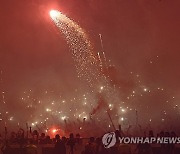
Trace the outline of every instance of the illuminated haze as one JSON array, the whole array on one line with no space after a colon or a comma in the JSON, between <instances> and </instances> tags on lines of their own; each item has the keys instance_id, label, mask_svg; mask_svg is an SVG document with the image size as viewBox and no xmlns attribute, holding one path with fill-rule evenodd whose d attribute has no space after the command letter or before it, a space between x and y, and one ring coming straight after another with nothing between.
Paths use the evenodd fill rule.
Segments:
<instances>
[{"instance_id":1,"label":"illuminated haze","mask_svg":"<svg viewBox=\"0 0 180 154\"><path fill-rule=\"evenodd\" d=\"M76 123L75 129L80 127L78 120L82 121L85 116L89 122L89 114L94 112L93 119L97 126L93 126L104 131L113 129L106 112L108 107L116 127L120 122L125 129L130 125L136 126L136 109L138 114L138 123L144 128L148 127L168 130L173 129L178 130L177 121L179 117L179 60L180 56L179 51L179 38L180 34L179 27L179 1L157 0L147 1L149 0L125 1L121 0L107 1L86 1L82 0L78 1L66 0L48 2L24 1L13 2L2 0L0 17L1 21L0 30L1 34L0 39L0 49L1 87L2 94L1 101L0 116L2 124L7 121L8 126L17 126L18 122L23 128L26 122L30 124L37 122L40 127L46 119L48 126L57 124L65 127L64 119L67 118L67 123L71 124ZM49 10L53 8L59 10L78 23L80 30L86 35L91 46L90 51L95 63L88 71L94 71L87 76L85 69L81 75L80 66L81 62L77 62L75 56L69 50L73 51L72 47L64 36L53 23L49 17ZM98 51L103 61L103 56L99 38L99 34L102 34L106 59L108 67L99 68ZM105 90L108 89L102 96L97 95L99 91ZM94 74L98 74L98 82L94 83ZM88 62L84 65L83 69L92 64ZM105 98L106 94L110 95L113 93L112 98ZM108 83L103 79L108 77ZM88 81L84 81L87 77Z\"/></svg>"}]
</instances>

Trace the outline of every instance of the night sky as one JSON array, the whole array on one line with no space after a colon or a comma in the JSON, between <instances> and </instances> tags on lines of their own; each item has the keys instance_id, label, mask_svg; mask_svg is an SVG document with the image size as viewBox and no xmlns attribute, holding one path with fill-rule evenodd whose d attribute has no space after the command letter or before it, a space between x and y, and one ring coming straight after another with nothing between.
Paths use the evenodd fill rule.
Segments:
<instances>
[{"instance_id":1,"label":"night sky","mask_svg":"<svg viewBox=\"0 0 180 154\"><path fill-rule=\"evenodd\" d=\"M69 110L68 100L76 98L76 103L79 109L81 97L87 93L90 102L96 101L94 95L89 94L91 89L85 81L77 77L77 73L71 52L62 33L60 33L48 14L51 9L57 9L74 21L84 29L89 37L94 49L93 51L95 55L101 50L101 46L98 34L102 34L102 36L106 58L111 61L109 71L106 73L110 76L113 85L118 86L118 100L125 102L123 108L135 110L138 109L139 123L143 125L147 125L154 120L156 123L167 122L164 126L168 125L173 128L178 127L176 123L180 116L179 104L180 94L180 70L180 51L180 18L180 0L174 0L98 0L13 0L0 0L0 63L1 77L2 81L0 87L2 94L0 101L0 120L15 124L26 122L32 123L33 121L40 120L35 115L39 114L48 108L53 100L58 100L60 95L62 100L67 100L65 108L58 109L54 107L57 111ZM21 100L26 97L32 97L31 101ZM136 98L131 99L132 92L137 94ZM129 123L134 120L128 114L124 116L131 119ZM37 105L40 98L44 104ZM32 109L27 109L30 103ZM44 97L44 93L47 93L48 97ZM27 112L26 116L21 116ZM112 117L114 112L111 111ZM121 114L120 119L123 121ZM97 112L104 112L100 110ZM129 114L133 115L135 112Z\"/></svg>"}]
</instances>

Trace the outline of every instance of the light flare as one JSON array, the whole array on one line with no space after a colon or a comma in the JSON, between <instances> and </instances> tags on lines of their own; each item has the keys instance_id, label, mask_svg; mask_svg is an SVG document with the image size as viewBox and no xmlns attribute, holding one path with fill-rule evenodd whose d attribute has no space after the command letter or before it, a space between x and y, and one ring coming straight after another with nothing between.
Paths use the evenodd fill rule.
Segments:
<instances>
[{"instance_id":1,"label":"light flare","mask_svg":"<svg viewBox=\"0 0 180 154\"><path fill-rule=\"evenodd\" d=\"M49 13L51 18L54 19L58 16L58 11L54 10L51 10Z\"/></svg>"}]
</instances>

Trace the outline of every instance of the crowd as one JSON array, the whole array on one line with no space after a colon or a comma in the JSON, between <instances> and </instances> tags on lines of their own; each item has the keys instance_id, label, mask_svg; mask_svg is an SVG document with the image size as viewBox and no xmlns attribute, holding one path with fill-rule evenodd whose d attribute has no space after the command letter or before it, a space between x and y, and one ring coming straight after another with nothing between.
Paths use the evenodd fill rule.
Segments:
<instances>
[{"instance_id":1,"label":"crowd","mask_svg":"<svg viewBox=\"0 0 180 154\"><path fill-rule=\"evenodd\" d=\"M61 136L57 133L54 138L52 138L44 133L39 134L37 130L35 130L27 135L23 129L19 129L18 133L12 132L7 137L7 133L3 138L0 134L0 140L1 150L0 154L17 154L15 153L22 154L37 154L41 153L46 154L135 154L133 153L140 154L179 154L180 152L176 149L174 144L163 144L158 147L159 148L154 148L149 144L140 144L134 145L134 149L133 150L132 145L124 144L120 144L116 141L116 145L110 148L106 149L102 143L102 137L91 137L87 139L83 138L78 134L74 135L73 133L70 133L69 137ZM175 132L170 132L172 133L160 131L162 132L158 133L156 137L174 137L176 136ZM118 142L118 137L120 137L125 134L118 130L115 132L117 140ZM153 131L149 131L149 135L143 134L149 137L154 137L154 135ZM16 145L16 150L18 144L18 153L15 149L15 145ZM41 151L39 151L39 147L41 147ZM44 147L43 149L42 151L42 147ZM52 145L50 146L47 145Z\"/></svg>"}]
</instances>

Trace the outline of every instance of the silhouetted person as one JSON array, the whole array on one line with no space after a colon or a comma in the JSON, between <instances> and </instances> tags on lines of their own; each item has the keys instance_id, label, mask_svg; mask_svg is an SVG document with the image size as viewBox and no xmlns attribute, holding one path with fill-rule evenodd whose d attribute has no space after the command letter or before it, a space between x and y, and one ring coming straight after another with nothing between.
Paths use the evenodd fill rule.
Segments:
<instances>
[{"instance_id":1,"label":"silhouetted person","mask_svg":"<svg viewBox=\"0 0 180 154\"><path fill-rule=\"evenodd\" d=\"M82 144L82 141L80 137L80 134L76 134L76 138L75 139L77 144Z\"/></svg>"},{"instance_id":2,"label":"silhouetted person","mask_svg":"<svg viewBox=\"0 0 180 154\"><path fill-rule=\"evenodd\" d=\"M68 141L67 144L70 148L70 154L74 154L74 153L75 139L73 133L71 133Z\"/></svg>"},{"instance_id":3,"label":"silhouetted person","mask_svg":"<svg viewBox=\"0 0 180 154\"><path fill-rule=\"evenodd\" d=\"M116 130L115 133L116 138L116 142L119 143L120 142L119 139L121 137L121 133L120 130Z\"/></svg>"},{"instance_id":4,"label":"silhouetted person","mask_svg":"<svg viewBox=\"0 0 180 154\"><path fill-rule=\"evenodd\" d=\"M61 154L66 154L66 137L62 137L62 141L60 142L62 142L61 147L61 152L62 150Z\"/></svg>"},{"instance_id":5,"label":"silhouetted person","mask_svg":"<svg viewBox=\"0 0 180 154\"><path fill-rule=\"evenodd\" d=\"M45 133L41 133L40 139L39 140L39 144L46 144L46 138Z\"/></svg>"},{"instance_id":6,"label":"silhouetted person","mask_svg":"<svg viewBox=\"0 0 180 154\"><path fill-rule=\"evenodd\" d=\"M25 142L24 134L24 130L23 129L19 129L19 130L17 134L17 143L20 143L18 144L23 145Z\"/></svg>"},{"instance_id":7,"label":"silhouetted person","mask_svg":"<svg viewBox=\"0 0 180 154\"><path fill-rule=\"evenodd\" d=\"M59 134L58 136L58 133L55 137L55 141L56 141L54 150L54 154L66 154L66 149L65 145L66 141L66 138L63 137L61 141Z\"/></svg>"},{"instance_id":8,"label":"silhouetted person","mask_svg":"<svg viewBox=\"0 0 180 154\"><path fill-rule=\"evenodd\" d=\"M34 144L38 144L38 140L39 134L37 130L34 130L32 134L33 138L33 142Z\"/></svg>"},{"instance_id":9,"label":"silhouetted person","mask_svg":"<svg viewBox=\"0 0 180 154\"><path fill-rule=\"evenodd\" d=\"M46 136L45 141L46 144L52 144L52 140L51 140L50 136Z\"/></svg>"},{"instance_id":10,"label":"silhouetted person","mask_svg":"<svg viewBox=\"0 0 180 154\"><path fill-rule=\"evenodd\" d=\"M94 137L90 137L89 141L87 145L85 145L85 149L83 154L95 154L96 152L96 147L95 138Z\"/></svg>"}]
</instances>

